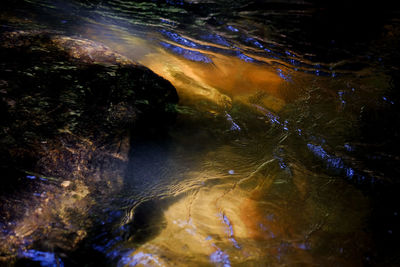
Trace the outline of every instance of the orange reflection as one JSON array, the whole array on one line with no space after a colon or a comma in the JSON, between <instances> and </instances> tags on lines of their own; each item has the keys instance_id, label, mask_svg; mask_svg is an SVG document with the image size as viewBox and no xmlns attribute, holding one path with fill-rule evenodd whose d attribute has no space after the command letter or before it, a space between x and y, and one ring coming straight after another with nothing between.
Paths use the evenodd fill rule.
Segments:
<instances>
[{"instance_id":1,"label":"orange reflection","mask_svg":"<svg viewBox=\"0 0 400 267\"><path fill-rule=\"evenodd\" d=\"M245 62L237 58L221 55L213 55L212 59L215 64L209 64L193 62L177 56L159 48L158 53L149 54L140 62L168 80L177 88L178 92L183 99L205 98L221 106L229 106L231 101L238 101L248 103L248 98L260 92L265 92L266 97L261 104L275 111L280 110L284 104L283 100L279 98L278 89L283 80L266 66Z\"/></svg>"},{"instance_id":2,"label":"orange reflection","mask_svg":"<svg viewBox=\"0 0 400 267\"><path fill-rule=\"evenodd\" d=\"M232 101L238 101L248 104L249 98L262 91L264 94L259 104L274 111L278 111L284 106L285 102L279 94L280 87L284 82L274 69L266 64L257 64L244 61L236 57L209 52L207 52L207 56L212 59L213 63L204 63L194 62L186 59L160 47L158 43L152 43L144 39L133 36L129 33L114 26L97 24L99 27L87 27L84 32L90 39L99 41L107 45L118 52L144 65L171 82L177 90L182 103L195 102L201 100L205 100L223 108L230 107ZM198 52L204 52L199 49Z\"/></svg>"}]
</instances>

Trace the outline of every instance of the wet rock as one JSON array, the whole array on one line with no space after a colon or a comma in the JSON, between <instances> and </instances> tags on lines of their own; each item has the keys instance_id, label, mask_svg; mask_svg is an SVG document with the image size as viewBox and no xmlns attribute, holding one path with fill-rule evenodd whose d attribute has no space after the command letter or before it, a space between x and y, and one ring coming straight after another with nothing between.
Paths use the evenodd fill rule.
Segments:
<instances>
[{"instance_id":1,"label":"wet rock","mask_svg":"<svg viewBox=\"0 0 400 267\"><path fill-rule=\"evenodd\" d=\"M173 106L178 100L177 93L171 84L148 69L114 52L102 44L79 38L69 37L47 32L20 32L6 33L0 36L0 139L0 169L2 173L0 197L0 224L7 225L0 234L0 255L12 254L12 247L27 247L45 236L44 246L71 249L86 236L86 230L91 224L87 214L95 203L94 196L98 199L121 189L132 134L163 131L173 117Z\"/></svg>"},{"instance_id":2,"label":"wet rock","mask_svg":"<svg viewBox=\"0 0 400 267\"><path fill-rule=\"evenodd\" d=\"M66 187L70 186L71 182L67 180L65 182L64 180L61 184L62 187Z\"/></svg>"}]
</instances>

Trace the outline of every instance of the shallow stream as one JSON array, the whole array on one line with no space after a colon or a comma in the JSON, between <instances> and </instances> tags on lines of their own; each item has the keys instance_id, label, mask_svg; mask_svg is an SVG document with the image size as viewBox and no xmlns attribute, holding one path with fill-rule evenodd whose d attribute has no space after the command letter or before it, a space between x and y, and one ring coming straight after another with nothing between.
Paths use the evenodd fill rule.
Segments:
<instances>
[{"instance_id":1,"label":"shallow stream","mask_svg":"<svg viewBox=\"0 0 400 267\"><path fill-rule=\"evenodd\" d=\"M45 266L76 265L98 261L115 266L355 266L399 263L398 254L399 227L397 195L400 157L396 146L398 139L399 107L397 51L400 35L400 25L395 12L370 7L360 10L357 5L344 9L332 5L322 6L301 1L192 1L186 0L146 1L27 1L0 12L4 30L15 30L20 26L51 30L100 42L131 59L144 65L171 82L177 89L180 99L176 121L166 133L161 133L155 138L135 137L131 142L128 167L123 178L123 189L111 199L96 199L96 211L101 214L77 253L60 252L50 244L21 250L19 255Z\"/></svg>"}]
</instances>

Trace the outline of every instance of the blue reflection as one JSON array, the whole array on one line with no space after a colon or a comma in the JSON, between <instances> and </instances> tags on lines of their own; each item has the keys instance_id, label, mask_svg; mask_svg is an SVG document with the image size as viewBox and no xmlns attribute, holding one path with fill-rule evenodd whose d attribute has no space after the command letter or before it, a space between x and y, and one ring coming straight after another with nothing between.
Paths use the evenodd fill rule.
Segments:
<instances>
[{"instance_id":1,"label":"blue reflection","mask_svg":"<svg viewBox=\"0 0 400 267\"><path fill-rule=\"evenodd\" d=\"M284 162L282 158L277 158L279 161L279 165L281 169L286 169L287 167L286 163Z\"/></svg>"},{"instance_id":2,"label":"blue reflection","mask_svg":"<svg viewBox=\"0 0 400 267\"><path fill-rule=\"evenodd\" d=\"M226 115L227 119L231 124L231 126L230 130L235 131L240 131L241 129L238 124L235 123L232 118L230 114L227 113Z\"/></svg>"},{"instance_id":3,"label":"blue reflection","mask_svg":"<svg viewBox=\"0 0 400 267\"><path fill-rule=\"evenodd\" d=\"M301 62L298 61L294 59L290 59L288 60L290 64L291 63L293 66L297 66L301 65Z\"/></svg>"},{"instance_id":4,"label":"blue reflection","mask_svg":"<svg viewBox=\"0 0 400 267\"><path fill-rule=\"evenodd\" d=\"M350 178L352 178L354 175L354 170L351 168L347 168L346 171L346 176Z\"/></svg>"},{"instance_id":5,"label":"blue reflection","mask_svg":"<svg viewBox=\"0 0 400 267\"><path fill-rule=\"evenodd\" d=\"M321 146L315 145L309 143L307 146L313 153L313 154L322 159L327 160L331 158L331 157Z\"/></svg>"},{"instance_id":6,"label":"blue reflection","mask_svg":"<svg viewBox=\"0 0 400 267\"><path fill-rule=\"evenodd\" d=\"M283 56L278 53L273 52L271 49L267 48L266 48L257 40L252 37L246 37L248 38L244 39L245 42L250 44L258 48L262 49L266 52L271 54L273 54L268 56L275 59L283 59L278 57L275 55L281 56Z\"/></svg>"},{"instance_id":7,"label":"blue reflection","mask_svg":"<svg viewBox=\"0 0 400 267\"><path fill-rule=\"evenodd\" d=\"M341 102L343 108L344 106L346 103L346 102L343 97L344 97L344 92L343 91L339 91L338 93L340 102Z\"/></svg>"},{"instance_id":8,"label":"blue reflection","mask_svg":"<svg viewBox=\"0 0 400 267\"><path fill-rule=\"evenodd\" d=\"M342 159L328 154L321 146L315 145L308 143L310 144L307 144L308 149L316 156L325 161L328 167L331 168L338 170L342 170L348 178L352 179L356 175L354 169L350 167L346 167ZM366 177L359 175L357 175L358 180L364 181Z\"/></svg>"},{"instance_id":9,"label":"blue reflection","mask_svg":"<svg viewBox=\"0 0 400 267\"><path fill-rule=\"evenodd\" d=\"M276 124L281 125L280 121L279 120L279 116L277 116L270 112L264 108L258 105L254 105L253 103L254 108L255 107L259 110L264 113L266 117L270 120L271 124Z\"/></svg>"},{"instance_id":10,"label":"blue reflection","mask_svg":"<svg viewBox=\"0 0 400 267\"><path fill-rule=\"evenodd\" d=\"M278 68L277 71L278 75L283 79L286 81L291 82L291 80L290 75L285 75L283 72L283 70Z\"/></svg>"},{"instance_id":11,"label":"blue reflection","mask_svg":"<svg viewBox=\"0 0 400 267\"><path fill-rule=\"evenodd\" d=\"M322 71L317 69L317 70L310 71L308 70L294 69L297 71L301 71L308 74L315 74L317 76L330 77L331 75L332 74L324 71ZM306 64L305 66L308 67ZM302 65L304 66L304 64Z\"/></svg>"},{"instance_id":12,"label":"blue reflection","mask_svg":"<svg viewBox=\"0 0 400 267\"><path fill-rule=\"evenodd\" d=\"M295 57L296 56L288 51L285 51L285 55L286 54L289 56Z\"/></svg>"},{"instance_id":13,"label":"blue reflection","mask_svg":"<svg viewBox=\"0 0 400 267\"><path fill-rule=\"evenodd\" d=\"M345 144L344 147L348 152L350 152L354 151L354 148L348 144Z\"/></svg>"},{"instance_id":14,"label":"blue reflection","mask_svg":"<svg viewBox=\"0 0 400 267\"><path fill-rule=\"evenodd\" d=\"M394 101L389 100L387 97L383 96L382 99L387 102L393 105L394 103Z\"/></svg>"},{"instance_id":15,"label":"blue reflection","mask_svg":"<svg viewBox=\"0 0 400 267\"><path fill-rule=\"evenodd\" d=\"M180 5L180 6L184 5L184 1L182 0L166 0L166 3L172 5Z\"/></svg>"},{"instance_id":16,"label":"blue reflection","mask_svg":"<svg viewBox=\"0 0 400 267\"><path fill-rule=\"evenodd\" d=\"M34 250L30 250L22 252L22 256L30 259L33 261L39 262L41 266L46 267L63 267L64 265L62 261L53 253Z\"/></svg>"},{"instance_id":17,"label":"blue reflection","mask_svg":"<svg viewBox=\"0 0 400 267\"><path fill-rule=\"evenodd\" d=\"M231 265L229 258L229 255L228 255L224 252L220 250L218 250L216 251L210 255L210 258L211 262L216 263L222 264L223 267L230 267Z\"/></svg>"},{"instance_id":18,"label":"blue reflection","mask_svg":"<svg viewBox=\"0 0 400 267\"><path fill-rule=\"evenodd\" d=\"M272 124L276 124L280 125L279 117L269 112L268 111L265 115L268 117Z\"/></svg>"},{"instance_id":19,"label":"blue reflection","mask_svg":"<svg viewBox=\"0 0 400 267\"><path fill-rule=\"evenodd\" d=\"M200 37L204 40L205 40L209 41L215 44L218 44L224 46L230 47L232 45L229 42L219 35L217 34L207 34L209 35L204 35Z\"/></svg>"},{"instance_id":20,"label":"blue reflection","mask_svg":"<svg viewBox=\"0 0 400 267\"><path fill-rule=\"evenodd\" d=\"M266 230L267 232L267 227L266 227L261 223L259 223L259 227L261 230L265 232Z\"/></svg>"},{"instance_id":21,"label":"blue reflection","mask_svg":"<svg viewBox=\"0 0 400 267\"><path fill-rule=\"evenodd\" d=\"M154 263L157 266L162 266L163 264L159 261L157 257L152 255L153 254L147 253L139 252L132 256L130 255L134 252L132 251L129 252L125 254L127 255L122 256L119 263L124 266L126 265L131 266L141 265L148 266L153 266Z\"/></svg>"},{"instance_id":22,"label":"blue reflection","mask_svg":"<svg viewBox=\"0 0 400 267\"><path fill-rule=\"evenodd\" d=\"M106 221L107 223L111 223L117 219L118 218L122 217L123 214L122 211L118 210L110 210L108 213L108 215ZM126 225L122 225L121 227L126 227Z\"/></svg>"},{"instance_id":23,"label":"blue reflection","mask_svg":"<svg viewBox=\"0 0 400 267\"><path fill-rule=\"evenodd\" d=\"M283 128L286 132L287 131L289 130L287 126L288 124L288 120L286 120L285 119Z\"/></svg>"},{"instance_id":24,"label":"blue reflection","mask_svg":"<svg viewBox=\"0 0 400 267\"><path fill-rule=\"evenodd\" d=\"M170 32L166 30L161 30L160 32L165 36L169 38L171 40L182 45L190 47L196 47L199 46L195 43L181 36L176 33Z\"/></svg>"},{"instance_id":25,"label":"blue reflection","mask_svg":"<svg viewBox=\"0 0 400 267\"><path fill-rule=\"evenodd\" d=\"M236 28L232 26L229 25L228 24L227 29L233 32L238 32L240 31Z\"/></svg>"},{"instance_id":26,"label":"blue reflection","mask_svg":"<svg viewBox=\"0 0 400 267\"><path fill-rule=\"evenodd\" d=\"M227 225L229 229L228 234L231 236L233 236L234 232L233 234L233 227L228 218L226 215L222 215L223 222Z\"/></svg>"},{"instance_id":27,"label":"blue reflection","mask_svg":"<svg viewBox=\"0 0 400 267\"><path fill-rule=\"evenodd\" d=\"M235 248L240 249L241 249L241 248L237 241L233 238L233 237L229 239L233 244Z\"/></svg>"},{"instance_id":28,"label":"blue reflection","mask_svg":"<svg viewBox=\"0 0 400 267\"><path fill-rule=\"evenodd\" d=\"M364 181L365 177L359 174L356 174L354 169L350 167L346 167L342 159L328 154L320 145L316 145L309 143L307 145L308 148L314 155L323 160L326 161L327 167L333 169L338 170L345 174L347 178L354 179L358 181ZM280 118L259 105L252 105L254 106L265 114L266 117L270 120L271 124L277 124L282 126L284 131L289 131L288 125L290 121L286 120L282 123L280 122ZM284 159L274 152L274 156L278 161L279 165L281 169L290 170L286 163L285 164ZM313 136L308 137L314 142L321 144L325 144L326 140L324 138ZM303 136L302 129L295 129L295 130L299 136ZM348 151L352 151L353 149L350 145L346 144L344 146ZM373 180L370 181L373 183Z\"/></svg>"},{"instance_id":29,"label":"blue reflection","mask_svg":"<svg viewBox=\"0 0 400 267\"><path fill-rule=\"evenodd\" d=\"M175 24L176 23L165 19L160 18L162 19L159 20L163 23L168 24L174 26Z\"/></svg>"},{"instance_id":30,"label":"blue reflection","mask_svg":"<svg viewBox=\"0 0 400 267\"><path fill-rule=\"evenodd\" d=\"M255 62L255 59L252 58L238 51L237 53L237 57L246 62Z\"/></svg>"},{"instance_id":31,"label":"blue reflection","mask_svg":"<svg viewBox=\"0 0 400 267\"><path fill-rule=\"evenodd\" d=\"M170 44L164 42L160 42L161 45L166 48L172 51L173 53L181 55L185 58L192 61L208 63L212 63L212 60L206 56L201 53L197 51L190 50Z\"/></svg>"},{"instance_id":32,"label":"blue reflection","mask_svg":"<svg viewBox=\"0 0 400 267\"><path fill-rule=\"evenodd\" d=\"M36 179L36 176L30 175L26 175L26 178L31 179L31 180Z\"/></svg>"},{"instance_id":33,"label":"blue reflection","mask_svg":"<svg viewBox=\"0 0 400 267\"><path fill-rule=\"evenodd\" d=\"M297 244L297 247L300 249L305 250L309 250L310 249L310 245L306 243L299 243L301 244Z\"/></svg>"},{"instance_id":34,"label":"blue reflection","mask_svg":"<svg viewBox=\"0 0 400 267\"><path fill-rule=\"evenodd\" d=\"M253 44L259 48L263 49L264 48L262 44L257 41L253 42Z\"/></svg>"},{"instance_id":35,"label":"blue reflection","mask_svg":"<svg viewBox=\"0 0 400 267\"><path fill-rule=\"evenodd\" d=\"M227 233L230 237L229 239L233 244L235 248L240 249L242 249L241 248L236 240L235 241L233 227L230 221L226 215L224 214L220 214L221 217L224 224L228 226L228 230Z\"/></svg>"},{"instance_id":36,"label":"blue reflection","mask_svg":"<svg viewBox=\"0 0 400 267\"><path fill-rule=\"evenodd\" d=\"M245 42L250 43L257 47L261 49L264 49L264 46L258 41L255 39L251 37L249 37L245 39ZM268 52L272 52L269 49L265 49L265 50L269 50Z\"/></svg>"},{"instance_id":37,"label":"blue reflection","mask_svg":"<svg viewBox=\"0 0 400 267\"><path fill-rule=\"evenodd\" d=\"M365 177L361 175L355 173L354 169L345 166L344 162L341 158L329 155L320 145L316 145L309 143L307 145L308 148L314 155L323 160L326 161L327 167L333 169L342 171L348 178L352 179L354 178L358 181L364 181ZM258 109L264 112L266 117L270 120L271 124L277 124L282 126L284 131L289 131L288 120L285 120L284 123L280 123L280 118L262 107L257 105L253 105ZM283 158L278 155L274 152L274 158L276 158L281 169L290 170L286 163L284 162ZM314 136L310 136L310 139L314 142L321 144L325 144L326 140L323 138ZM353 149L350 145L346 144L344 146L348 151L352 151ZM303 134L301 129L296 129L297 135L302 136Z\"/></svg>"},{"instance_id":38,"label":"blue reflection","mask_svg":"<svg viewBox=\"0 0 400 267\"><path fill-rule=\"evenodd\" d=\"M326 159L328 156L328 155L325 151L321 146L317 146L312 144L307 144L308 148L317 156L322 159Z\"/></svg>"},{"instance_id":39,"label":"blue reflection","mask_svg":"<svg viewBox=\"0 0 400 267\"><path fill-rule=\"evenodd\" d=\"M284 152L283 149L279 148L281 149L279 149L273 153L274 158L278 160L278 163L281 169L289 170L287 165L282 157L278 155L285 153Z\"/></svg>"},{"instance_id":40,"label":"blue reflection","mask_svg":"<svg viewBox=\"0 0 400 267\"><path fill-rule=\"evenodd\" d=\"M300 137L302 134L302 130L301 129L297 129L297 132Z\"/></svg>"}]
</instances>

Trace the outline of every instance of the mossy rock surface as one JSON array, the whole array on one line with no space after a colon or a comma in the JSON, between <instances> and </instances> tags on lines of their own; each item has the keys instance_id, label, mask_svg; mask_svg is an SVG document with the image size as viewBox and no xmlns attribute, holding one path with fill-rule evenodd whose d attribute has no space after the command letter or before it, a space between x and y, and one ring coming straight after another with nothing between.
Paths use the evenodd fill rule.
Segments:
<instances>
[{"instance_id":1,"label":"mossy rock surface","mask_svg":"<svg viewBox=\"0 0 400 267\"><path fill-rule=\"evenodd\" d=\"M105 201L122 188L131 145L130 138L136 134L161 133L170 125L174 118L173 107L178 101L176 90L170 83L147 68L130 60L101 44L88 40L60 35L55 33L35 31L21 31L0 34L0 169L1 173L0 184L0 242L0 260L15 256L16 251L37 244L49 244L64 251L74 249L85 237L88 230L95 224L92 219L98 215L92 213L98 200ZM45 232L57 233L49 237ZM64 238L72 235L76 238ZM40 240L46 235L46 240Z\"/></svg>"},{"instance_id":2,"label":"mossy rock surface","mask_svg":"<svg viewBox=\"0 0 400 267\"><path fill-rule=\"evenodd\" d=\"M102 44L83 39L68 37L46 32L21 32L4 33L0 38L0 105L1 125L0 140L2 157L19 158L15 163L28 164L24 161L36 161L45 144L51 143L60 136L68 134L93 143L97 146L112 146L115 138L125 134L136 125L135 131L146 130L141 128L158 128L170 114L167 111L169 106L178 102L177 93L171 84L145 67L131 61L125 57L114 52Z\"/></svg>"}]
</instances>

